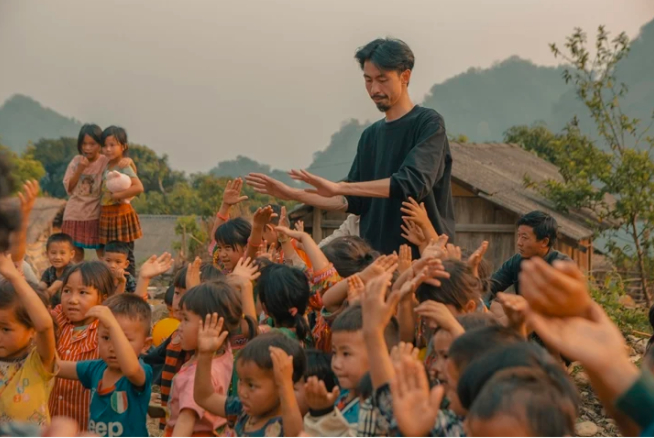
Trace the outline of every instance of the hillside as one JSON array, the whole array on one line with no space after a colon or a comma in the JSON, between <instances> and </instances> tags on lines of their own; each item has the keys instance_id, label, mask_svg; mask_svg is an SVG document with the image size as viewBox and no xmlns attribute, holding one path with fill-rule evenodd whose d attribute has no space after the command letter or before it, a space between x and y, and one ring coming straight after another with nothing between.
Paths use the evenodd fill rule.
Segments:
<instances>
[{"instance_id":1,"label":"hillside","mask_svg":"<svg viewBox=\"0 0 654 438\"><path fill-rule=\"evenodd\" d=\"M45 108L41 104L29 97L17 94L6 101L0 108L0 140L4 145L17 152L22 152L30 141L35 143L42 138L77 137L81 123L75 119L66 117L49 108Z\"/></svg>"}]
</instances>

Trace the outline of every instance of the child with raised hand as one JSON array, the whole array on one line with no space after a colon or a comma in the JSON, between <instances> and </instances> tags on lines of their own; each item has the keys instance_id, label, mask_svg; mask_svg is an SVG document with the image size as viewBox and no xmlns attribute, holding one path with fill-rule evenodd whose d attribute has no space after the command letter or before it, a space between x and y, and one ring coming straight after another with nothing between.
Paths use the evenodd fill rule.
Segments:
<instances>
[{"instance_id":1,"label":"child with raised hand","mask_svg":"<svg viewBox=\"0 0 654 438\"><path fill-rule=\"evenodd\" d=\"M248 240L252 231L252 225L246 219L239 217L227 221L218 227L214 233L214 239L216 243L213 253L213 263L226 274L231 272L234 268L239 260L245 257L248 244Z\"/></svg>"},{"instance_id":2,"label":"child with raised hand","mask_svg":"<svg viewBox=\"0 0 654 438\"><path fill-rule=\"evenodd\" d=\"M241 196L241 193L243 182L241 178L237 178L234 180L229 180L226 185L224 190L220 207L216 215L210 236L215 236L217 229L230 220L230 210L235 206L247 200L248 196ZM213 254L216 246L216 240L214 239L209 248L210 254Z\"/></svg>"},{"instance_id":3,"label":"child with raised hand","mask_svg":"<svg viewBox=\"0 0 654 438\"><path fill-rule=\"evenodd\" d=\"M23 190L18 192L20 210L20 215L15 215L22 219L16 221L16 228L11 235L11 258L20 273L29 281L35 283L39 282L31 267L25 260L25 256L27 248L27 231L29 222L28 219L38 196L40 189L39 183L35 180L29 180L24 183ZM7 209L12 213L12 209L3 206L3 210Z\"/></svg>"},{"instance_id":4,"label":"child with raised hand","mask_svg":"<svg viewBox=\"0 0 654 438\"><path fill-rule=\"evenodd\" d=\"M200 346L200 329L205 319L216 312L225 322L242 321L242 307L235 291L225 281L211 281L192 288L180 299L180 316L181 322L178 330L182 351L197 351L179 370L173 378L168 404L170 413L165 432L165 436L211 436L215 430L219 434L227 433L226 419L215 416L211 411L206 411L193 400L193 390ZM231 382L233 366L233 354L229 344L222 344L210 353L210 371L202 379L201 384L209 388L209 390L226 396ZM231 333L226 329L225 337ZM226 327L232 331L236 327Z\"/></svg>"},{"instance_id":5,"label":"child with raised hand","mask_svg":"<svg viewBox=\"0 0 654 438\"><path fill-rule=\"evenodd\" d=\"M102 179L102 191L99 232L99 243L104 246L110 242L117 241L126 243L129 249L128 259L129 263L127 270L133 277L136 273L136 269L134 257L134 241L143 236L138 216L131 204L125 201L143 192L144 188L133 167L129 166L121 166L123 157L127 155L128 147L127 133L122 127L110 126L103 131L102 136L103 153L108 158L108 163L104 171ZM106 185L107 174L112 171L116 171L131 177L131 186L125 190L111 194ZM105 253L100 249L97 254L101 256Z\"/></svg>"},{"instance_id":6,"label":"child with raised hand","mask_svg":"<svg viewBox=\"0 0 654 438\"><path fill-rule=\"evenodd\" d=\"M0 273L5 279L0 284L0 410L2 414L2 422L13 421L21 421L44 425L49 422L48 399L52 386L56 348L53 322L47 310L45 296L39 296L23 277L9 257L0 251Z\"/></svg>"},{"instance_id":7,"label":"child with raised hand","mask_svg":"<svg viewBox=\"0 0 654 438\"><path fill-rule=\"evenodd\" d=\"M139 275L134 294L143 298L148 299L148 287L151 280L156 277L168 271L174 265L174 260L169 252L165 252L159 256L153 255L140 266ZM170 289L173 293L166 292L165 303L169 310L169 316L174 317L173 305L172 301L174 292L174 286Z\"/></svg>"},{"instance_id":8,"label":"child with raised hand","mask_svg":"<svg viewBox=\"0 0 654 438\"><path fill-rule=\"evenodd\" d=\"M102 305L91 308L87 313L87 317L93 317L99 321L98 334L98 348L100 359L75 362L64 361L59 363L58 377L78 381L86 388L92 391L90 407L89 432L102 436L149 436L146 424L152 384L152 368L139 360L138 356L147 350L151 342L150 332L151 316L150 306L139 297L131 295L116 295L106 300Z\"/></svg>"},{"instance_id":9,"label":"child with raised hand","mask_svg":"<svg viewBox=\"0 0 654 438\"><path fill-rule=\"evenodd\" d=\"M60 360L71 361L93 360L98 358L98 322L96 318L88 315L89 310L95 306L99 305L114 292L114 278L110 270L102 261L83 262L74 266L63 279L61 298L61 304L53 309L52 315L58 328L57 353ZM74 419L78 424L81 430L88 430L88 420L90 401L90 391L85 389L79 382L57 378L50 399L49 407L52 416L66 416Z\"/></svg>"},{"instance_id":10,"label":"child with raised hand","mask_svg":"<svg viewBox=\"0 0 654 438\"><path fill-rule=\"evenodd\" d=\"M129 271L130 260L129 262L130 246L126 243L117 241L113 241L107 243L104 247L104 253L102 259L110 269L114 277L115 290L114 294L133 293L136 291L137 285L135 278Z\"/></svg>"},{"instance_id":11,"label":"child with raised hand","mask_svg":"<svg viewBox=\"0 0 654 438\"><path fill-rule=\"evenodd\" d=\"M72 238L66 234L60 233L54 233L48 239L46 245L46 254L51 266L43 272L39 286L47 293L51 300L51 303L54 307L60 303L60 294L62 283L62 279L66 274L68 269L72 266L75 254L75 249Z\"/></svg>"},{"instance_id":12,"label":"child with raised hand","mask_svg":"<svg viewBox=\"0 0 654 438\"><path fill-rule=\"evenodd\" d=\"M302 378L305 366L304 353L298 342L280 334L272 333L259 336L253 340L243 349L236 363L237 372L239 377L238 390L238 397L227 397L223 394L214 391L205 384L211 374L211 367L213 351L222 348L226 337L222 331L222 324L217 315L207 316L198 336L198 362L195 379L194 396L197 403L212 414L236 419L234 429L238 436L296 436L301 431L300 414L293 392L293 384Z\"/></svg>"}]
</instances>

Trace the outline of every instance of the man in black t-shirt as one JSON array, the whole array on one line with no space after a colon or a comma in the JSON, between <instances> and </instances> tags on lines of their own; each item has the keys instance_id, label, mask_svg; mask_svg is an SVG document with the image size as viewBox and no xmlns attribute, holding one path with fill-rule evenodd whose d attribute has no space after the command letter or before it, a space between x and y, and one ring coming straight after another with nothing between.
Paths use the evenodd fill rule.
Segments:
<instances>
[{"instance_id":1,"label":"man in black t-shirt","mask_svg":"<svg viewBox=\"0 0 654 438\"><path fill-rule=\"evenodd\" d=\"M337 184L303 170L290 171L292 178L314 186L309 190L294 189L263 174L250 174L246 179L256 191L283 199L291 199L326 210L343 210L360 216L360 235L378 251L388 254L398 250L400 245L407 242L401 237L402 214L400 210L402 203L410 197L424 204L430 220L439 234L448 234L451 243L455 238L453 202L451 192L451 176L452 160L443 119L436 111L413 104L407 91L414 63L414 56L410 48L403 41L392 39L376 39L358 50L355 56L362 70L367 91L379 110L385 113L385 118L376 122L365 130L359 141L357 153L346 181ZM414 256L418 255L414 246Z\"/></svg>"}]
</instances>

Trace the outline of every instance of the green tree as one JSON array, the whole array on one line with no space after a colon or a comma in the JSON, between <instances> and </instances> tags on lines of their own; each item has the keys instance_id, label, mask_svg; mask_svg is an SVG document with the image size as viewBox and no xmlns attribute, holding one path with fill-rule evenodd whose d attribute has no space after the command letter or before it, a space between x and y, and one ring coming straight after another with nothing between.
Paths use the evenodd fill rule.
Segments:
<instances>
[{"instance_id":1,"label":"green tree","mask_svg":"<svg viewBox=\"0 0 654 438\"><path fill-rule=\"evenodd\" d=\"M180 240L173 243L173 249L180 251L180 256L189 261L193 260L201 254L206 254L206 249L208 241L206 233L199 224L196 216L193 215L189 216L182 216L178 218L175 227L175 234L180 237Z\"/></svg>"},{"instance_id":2,"label":"green tree","mask_svg":"<svg viewBox=\"0 0 654 438\"><path fill-rule=\"evenodd\" d=\"M170 168L167 153L162 156L158 156L156 152L146 146L135 144L130 144L128 154L135 162L137 166L139 179L140 179L146 192L151 192L158 191L164 194L169 190L177 183L185 179L183 172L175 171Z\"/></svg>"},{"instance_id":3,"label":"green tree","mask_svg":"<svg viewBox=\"0 0 654 438\"><path fill-rule=\"evenodd\" d=\"M78 154L77 147L77 139L69 137L61 137L57 139L42 139L33 145L28 146L27 151L34 159L40 162L45 170L45 174L40 182L42 191L50 196L58 198L66 198L67 194L63 184L63 179L68 165L74 156Z\"/></svg>"},{"instance_id":4,"label":"green tree","mask_svg":"<svg viewBox=\"0 0 654 438\"><path fill-rule=\"evenodd\" d=\"M597 142L581 134L575 119L567 126L562 137L551 142L548 150L563 177L563 181L550 180L538 185L539 190L554 201L560 209L590 208L600 219L616 225L607 234L610 251L614 258L624 266L635 268L639 275L643 295L650 306L649 281L654 259L651 234L654 227L654 162L652 158L654 139L647 134L653 121L642 127L640 120L627 116L620 103L627 93L627 86L616 78L616 67L629 54L630 44L628 37L623 33L611 39L604 27L600 25L593 55L588 51L586 34L579 28L567 39L563 49L551 44L553 55L569 63L564 72L565 81L573 85L577 96L587 109L602 143L608 145L608 150L603 150ZM629 236L627 243L617 237L620 232Z\"/></svg>"},{"instance_id":5,"label":"green tree","mask_svg":"<svg viewBox=\"0 0 654 438\"><path fill-rule=\"evenodd\" d=\"M526 125L521 125L510 127L504 134L504 142L518 144L524 149L535 152L538 156L550 162L554 162L556 158L553 154L555 147L554 142L562 140L563 135L552 133L544 122L536 122L530 126Z\"/></svg>"},{"instance_id":6,"label":"green tree","mask_svg":"<svg viewBox=\"0 0 654 438\"><path fill-rule=\"evenodd\" d=\"M40 180L45 175L45 171L41 163L29 155L29 153L24 153L20 156L3 145L0 145L0 156L4 156L9 161L11 168L11 175L14 181L15 190L20 190L24 182L35 179L36 180Z\"/></svg>"}]
</instances>

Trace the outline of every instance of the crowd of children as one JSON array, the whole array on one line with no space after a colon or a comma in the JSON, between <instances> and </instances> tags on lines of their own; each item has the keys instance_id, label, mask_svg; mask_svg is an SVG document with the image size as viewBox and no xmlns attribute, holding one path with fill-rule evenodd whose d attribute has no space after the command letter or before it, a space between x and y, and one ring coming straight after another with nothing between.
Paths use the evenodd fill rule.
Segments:
<instances>
[{"instance_id":1,"label":"crowd of children","mask_svg":"<svg viewBox=\"0 0 654 438\"><path fill-rule=\"evenodd\" d=\"M142 235L137 214L127 200L143 191L133 162L127 158L127 136L123 128L85 125L80 132L77 157L71 162L63 182L70 195L61 233L51 235L45 248L50 264L38 284L28 282L22 272L26 226L39 186L31 181L20 191L20 211L0 210L0 434L54 433L53 427L72 427L57 416L72 419L77 430L107 436L300 436L574 436L580 400L563 360L580 362L600 399L625 435L654 434L654 349L649 349L643 370L637 369L626 353L623 336L599 305L590 298L586 277L573 263L532 258L522 262L520 295L497 293L505 319L488 311L489 273L483 259L487 241L467 257L425 221L418 202L406 200L404 236L420 250L416 260L407 244L392 254L378 254L366 241L350 233L318 243L297 224L292 227L284 207L261 206L250 220L231 216L236 205L245 201L240 178L228 184L216 217L206 262L198 258L177 271L165 297L177 329L152 344L152 313L147 294L149 281L173 268L171 254L153 255L136 271L133 254L134 241ZM116 193L106 187L107 174L113 170L129 176L132 186ZM0 160L0 197L11 193L6 164ZM97 250L98 261L83 261L86 247ZM542 343L529 341L534 332Z\"/></svg>"}]
</instances>

